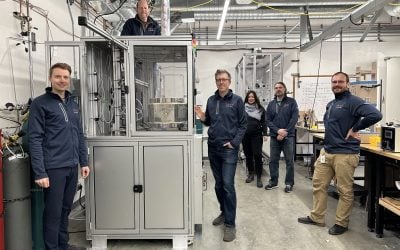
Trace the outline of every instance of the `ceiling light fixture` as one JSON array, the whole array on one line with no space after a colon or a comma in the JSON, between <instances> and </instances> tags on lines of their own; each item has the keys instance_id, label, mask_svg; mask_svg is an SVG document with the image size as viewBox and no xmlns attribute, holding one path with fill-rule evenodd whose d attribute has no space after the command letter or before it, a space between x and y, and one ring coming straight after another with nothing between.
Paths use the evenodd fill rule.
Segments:
<instances>
[{"instance_id":1,"label":"ceiling light fixture","mask_svg":"<svg viewBox=\"0 0 400 250\"><path fill-rule=\"evenodd\" d=\"M216 40L220 40L221 35L224 24L228 9L230 2L230 0L225 0L224 8L223 9L221 19L219 25L217 36Z\"/></svg>"}]
</instances>

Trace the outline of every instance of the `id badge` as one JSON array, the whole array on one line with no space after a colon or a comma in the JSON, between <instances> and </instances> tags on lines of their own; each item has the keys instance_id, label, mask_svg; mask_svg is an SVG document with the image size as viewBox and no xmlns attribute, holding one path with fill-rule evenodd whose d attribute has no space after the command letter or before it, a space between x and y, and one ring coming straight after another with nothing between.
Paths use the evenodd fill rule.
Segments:
<instances>
[{"instance_id":1,"label":"id badge","mask_svg":"<svg viewBox=\"0 0 400 250\"><path fill-rule=\"evenodd\" d=\"M320 158L320 162L324 164L326 163L326 160L325 155L322 155L318 158Z\"/></svg>"}]
</instances>

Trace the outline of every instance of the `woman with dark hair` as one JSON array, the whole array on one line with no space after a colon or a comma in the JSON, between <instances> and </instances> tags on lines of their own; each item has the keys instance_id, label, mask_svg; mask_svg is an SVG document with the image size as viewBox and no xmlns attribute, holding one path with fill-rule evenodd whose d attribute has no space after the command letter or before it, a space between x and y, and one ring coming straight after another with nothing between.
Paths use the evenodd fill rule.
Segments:
<instances>
[{"instance_id":1,"label":"woman with dark hair","mask_svg":"<svg viewBox=\"0 0 400 250\"><path fill-rule=\"evenodd\" d=\"M246 95L245 100L245 108L247 119L247 128L246 132L242 141L243 148L246 159L246 164L248 172L246 183L251 183L254 179L254 175L257 174L257 187L261 188L263 185L261 178L263 168L262 155L262 149L263 139L267 139L267 126L265 116L265 110L260 103L255 91L250 90Z\"/></svg>"}]
</instances>

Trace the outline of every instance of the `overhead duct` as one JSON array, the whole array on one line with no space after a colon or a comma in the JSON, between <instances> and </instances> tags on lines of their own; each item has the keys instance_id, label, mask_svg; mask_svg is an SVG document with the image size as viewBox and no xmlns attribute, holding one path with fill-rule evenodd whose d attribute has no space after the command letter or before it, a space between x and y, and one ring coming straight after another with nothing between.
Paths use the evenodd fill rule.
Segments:
<instances>
[{"instance_id":1,"label":"overhead duct","mask_svg":"<svg viewBox=\"0 0 400 250\"><path fill-rule=\"evenodd\" d=\"M104 19L111 23L116 23L121 21L122 17L121 15L114 13L115 14L105 15L103 17Z\"/></svg>"},{"instance_id":2,"label":"overhead duct","mask_svg":"<svg viewBox=\"0 0 400 250\"><path fill-rule=\"evenodd\" d=\"M337 35L343 28L347 28L352 25L353 22L358 20L362 17L372 12L377 11L381 9L392 0L371 0L366 3L355 10L323 31L316 37L311 41L301 46L300 50L303 52L309 49L323 40Z\"/></svg>"},{"instance_id":3,"label":"overhead duct","mask_svg":"<svg viewBox=\"0 0 400 250\"><path fill-rule=\"evenodd\" d=\"M396 17L400 17L400 6L398 5L388 5L384 7L384 9L388 14L388 15ZM399 4L400 2L400 1L396 1L393 3Z\"/></svg>"}]
</instances>

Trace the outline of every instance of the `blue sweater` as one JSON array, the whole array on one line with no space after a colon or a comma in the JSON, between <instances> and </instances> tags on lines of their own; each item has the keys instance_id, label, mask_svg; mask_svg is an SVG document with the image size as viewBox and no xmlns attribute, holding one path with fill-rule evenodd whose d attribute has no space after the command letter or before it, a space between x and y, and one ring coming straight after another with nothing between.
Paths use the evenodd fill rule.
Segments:
<instances>
[{"instance_id":1,"label":"blue sweater","mask_svg":"<svg viewBox=\"0 0 400 250\"><path fill-rule=\"evenodd\" d=\"M365 101L358 97L353 95L348 91L335 95L335 99L329 102L326 107L326 111L324 115L325 134L324 145L324 149L329 153L333 153L350 154L359 153L360 147L360 140L353 138L349 138L347 141L345 138L350 128L355 132L366 128L376 123L382 119L381 113L372 105L365 103Z\"/></svg>"},{"instance_id":2,"label":"blue sweater","mask_svg":"<svg viewBox=\"0 0 400 250\"><path fill-rule=\"evenodd\" d=\"M74 166L80 164L80 166L88 166L87 149L85 142L79 112L79 107L69 92L66 92L65 104L59 96L51 92L51 87L46 88L46 93L34 99L31 105L29 117L29 144L31 156L31 164L35 176L35 180L48 177L46 170Z\"/></svg>"},{"instance_id":3,"label":"blue sweater","mask_svg":"<svg viewBox=\"0 0 400 250\"><path fill-rule=\"evenodd\" d=\"M299 112L298 107L296 102L293 98L285 96L282 100L281 104L279 106L276 98L269 103L267 108L266 113L267 124L270 130L270 136L275 138L278 134L278 130L282 128L287 130L288 134L288 137L295 137L295 126L298 120Z\"/></svg>"},{"instance_id":4,"label":"blue sweater","mask_svg":"<svg viewBox=\"0 0 400 250\"><path fill-rule=\"evenodd\" d=\"M209 97L206 108L204 125L210 126L208 130L208 145L212 147L223 147L223 144L230 142L235 149L238 149L246 130L247 122L244 103L238 95L233 94L231 89L224 97L219 96L218 89L213 96Z\"/></svg>"},{"instance_id":5,"label":"blue sweater","mask_svg":"<svg viewBox=\"0 0 400 250\"><path fill-rule=\"evenodd\" d=\"M161 35L161 29L158 23L150 17L148 17L148 22L147 27L144 26L139 19L137 15L136 16L136 17L127 20L124 25L121 34L121 36L127 36L154 35Z\"/></svg>"}]
</instances>

